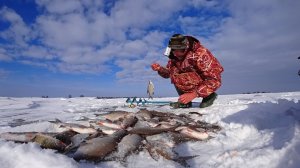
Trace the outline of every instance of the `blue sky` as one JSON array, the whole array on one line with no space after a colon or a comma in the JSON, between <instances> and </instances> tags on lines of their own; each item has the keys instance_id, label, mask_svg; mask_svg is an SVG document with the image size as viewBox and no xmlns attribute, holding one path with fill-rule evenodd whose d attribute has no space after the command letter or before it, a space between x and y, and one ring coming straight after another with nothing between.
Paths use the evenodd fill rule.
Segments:
<instances>
[{"instance_id":1,"label":"blue sky","mask_svg":"<svg viewBox=\"0 0 300 168\"><path fill-rule=\"evenodd\" d=\"M0 96L38 96L65 97L70 94L75 97L82 94L86 96L146 96L146 88L148 80L152 80L155 86L155 96L177 96L176 91L168 79L160 78L150 67L151 63L156 62L166 66L167 58L163 56L164 49L170 36L175 33L181 33L195 36L211 51L224 67L223 84L218 91L219 94L231 94L261 91L274 92L300 91L300 78L297 74L300 67L300 61L296 59L300 54L300 21L300 1L290 0L283 1L277 0L254 0L250 1L242 0L163 0L121 0L117 1L105 0L7 0L0 2Z\"/></svg>"}]
</instances>

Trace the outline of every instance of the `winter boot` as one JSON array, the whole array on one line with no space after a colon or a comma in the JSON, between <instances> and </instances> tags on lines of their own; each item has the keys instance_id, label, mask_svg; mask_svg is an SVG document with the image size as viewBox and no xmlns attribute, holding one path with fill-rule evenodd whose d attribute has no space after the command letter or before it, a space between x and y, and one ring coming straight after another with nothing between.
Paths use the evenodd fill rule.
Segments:
<instances>
[{"instance_id":1,"label":"winter boot","mask_svg":"<svg viewBox=\"0 0 300 168\"><path fill-rule=\"evenodd\" d=\"M188 108L192 107L192 102L190 102L186 104L185 104L178 102L173 102L169 104L171 105L170 106L174 108Z\"/></svg>"},{"instance_id":2,"label":"winter boot","mask_svg":"<svg viewBox=\"0 0 300 168\"><path fill-rule=\"evenodd\" d=\"M204 98L203 99L201 103L200 104L200 108L203 108L211 106L216 98L217 98L217 94L214 92L208 96Z\"/></svg>"}]
</instances>

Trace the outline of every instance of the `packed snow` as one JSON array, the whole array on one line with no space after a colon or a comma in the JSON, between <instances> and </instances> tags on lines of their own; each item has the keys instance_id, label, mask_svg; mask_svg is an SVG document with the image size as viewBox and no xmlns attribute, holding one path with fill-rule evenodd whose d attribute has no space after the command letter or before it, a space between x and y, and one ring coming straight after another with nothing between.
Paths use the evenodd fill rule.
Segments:
<instances>
[{"instance_id":1,"label":"packed snow","mask_svg":"<svg viewBox=\"0 0 300 168\"><path fill-rule=\"evenodd\" d=\"M146 109L164 112L168 112L178 114L192 112L200 112L203 116L194 115L194 119L220 125L222 130L212 135L214 138L204 141L196 141L183 143L176 147L176 150L180 156L186 156L199 155L187 161L190 167L228 167L232 168L249 167L253 168L260 167L279 168L283 167L296 168L300 167L300 127L299 123L300 119L300 92L287 92L285 93L265 93L230 95L219 95L213 106L203 109L197 108L202 98L195 99L192 108L186 109L174 109L167 105L161 106L147 105ZM72 98L20 98L0 97L0 133L7 132L58 132L62 130L48 121L58 119L64 122L80 123L82 118L87 117L92 119L96 119L98 115L116 110L123 110L131 112L137 112L141 107L130 108L125 104L126 98L110 99L98 99L90 97ZM117 161L108 161L95 163L86 161L75 162L72 158L51 149L43 149L38 145L34 143L24 144L0 140L0 160L1 168L43 168L58 167L65 168L124 167L124 165ZM127 167L160 167L169 168L182 166L176 162L168 160L162 158L157 161L153 160L147 152L142 151L127 158ZM176 101L176 97L168 98L154 98L155 101L161 100Z\"/></svg>"}]
</instances>

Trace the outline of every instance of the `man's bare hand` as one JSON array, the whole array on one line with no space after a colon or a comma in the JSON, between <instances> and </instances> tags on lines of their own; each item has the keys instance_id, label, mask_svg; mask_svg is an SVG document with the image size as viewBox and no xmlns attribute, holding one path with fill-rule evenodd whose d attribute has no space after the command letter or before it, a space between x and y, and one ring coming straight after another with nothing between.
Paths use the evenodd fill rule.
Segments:
<instances>
[{"instance_id":1,"label":"man's bare hand","mask_svg":"<svg viewBox=\"0 0 300 168\"><path fill-rule=\"evenodd\" d=\"M154 71L158 71L161 67L158 63L153 63L151 66L151 67Z\"/></svg>"}]
</instances>

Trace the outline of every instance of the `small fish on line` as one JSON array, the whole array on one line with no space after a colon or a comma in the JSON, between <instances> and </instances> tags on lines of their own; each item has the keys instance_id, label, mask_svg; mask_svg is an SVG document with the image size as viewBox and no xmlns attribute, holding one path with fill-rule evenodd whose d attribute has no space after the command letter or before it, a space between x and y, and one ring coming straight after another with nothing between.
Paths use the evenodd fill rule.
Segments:
<instances>
[{"instance_id":1,"label":"small fish on line","mask_svg":"<svg viewBox=\"0 0 300 168\"><path fill-rule=\"evenodd\" d=\"M152 81L150 79L147 87L147 93L149 97L147 98L152 99L153 99L154 91L154 85Z\"/></svg>"}]
</instances>

